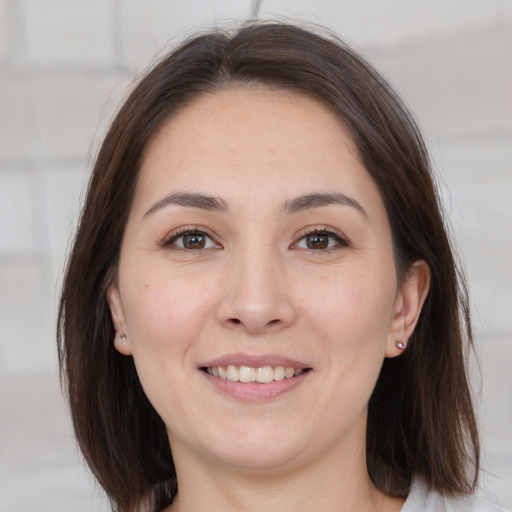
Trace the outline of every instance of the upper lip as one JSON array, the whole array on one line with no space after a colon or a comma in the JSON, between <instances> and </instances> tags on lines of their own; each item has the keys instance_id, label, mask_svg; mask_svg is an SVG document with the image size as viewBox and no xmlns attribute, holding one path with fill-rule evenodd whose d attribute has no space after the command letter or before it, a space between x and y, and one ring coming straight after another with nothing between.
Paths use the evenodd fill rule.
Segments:
<instances>
[{"instance_id":1,"label":"upper lip","mask_svg":"<svg viewBox=\"0 0 512 512\"><path fill-rule=\"evenodd\" d=\"M198 364L199 368L226 367L230 365L235 366L245 366L255 368L260 368L266 366L277 367L275 366L292 367L297 370L304 370L312 367L311 366L291 358L275 354L257 355L252 355L240 353L234 353L221 356L211 360Z\"/></svg>"}]
</instances>

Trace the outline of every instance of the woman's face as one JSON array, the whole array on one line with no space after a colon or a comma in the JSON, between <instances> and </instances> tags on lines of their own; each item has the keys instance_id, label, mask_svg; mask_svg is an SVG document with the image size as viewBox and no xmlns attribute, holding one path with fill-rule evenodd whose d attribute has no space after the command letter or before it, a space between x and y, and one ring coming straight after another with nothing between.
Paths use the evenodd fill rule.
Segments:
<instances>
[{"instance_id":1,"label":"woman's face","mask_svg":"<svg viewBox=\"0 0 512 512\"><path fill-rule=\"evenodd\" d=\"M117 282L109 288L109 301L117 334L115 345L120 352L133 356L140 380L148 397L165 422L175 457L189 457L249 468L293 467L330 454L359 450L364 444L367 405L384 358L399 355L395 340L405 341L414 327L425 282L413 272L404 287L397 284L389 222L378 189L360 161L346 130L325 106L302 95L256 88L231 90L202 95L165 124L147 148L122 245Z\"/></svg>"}]
</instances>

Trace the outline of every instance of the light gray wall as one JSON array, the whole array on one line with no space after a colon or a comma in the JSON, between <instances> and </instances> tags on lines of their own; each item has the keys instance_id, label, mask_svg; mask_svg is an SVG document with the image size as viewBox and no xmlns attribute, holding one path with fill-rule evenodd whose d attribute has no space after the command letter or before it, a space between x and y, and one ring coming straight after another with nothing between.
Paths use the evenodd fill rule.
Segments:
<instances>
[{"instance_id":1,"label":"light gray wall","mask_svg":"<svg viewBox=\"0 0 512 512\"><path fill-rule=\"evenodd\" d=\"M78 512L105 509L104 500L93 489L77 458L63 401L57 388L54 334L56 299L68 241L75 224L83 190L97 146L119 102L125 97L134 78L164 50L200 25L249 18L257 3L249 0L0 0L0 477L0 507L3 512L74 510ZM330 26L363 52L399 90L422 124L439 173L443 196L466 267L473 301L483 378L481 416L486 452L484 467L502 478L484 475L485 488L512 509L512 275L512 1L502 0L262 0L258 17L292 16Z\"/></svg>"}]
</instances>

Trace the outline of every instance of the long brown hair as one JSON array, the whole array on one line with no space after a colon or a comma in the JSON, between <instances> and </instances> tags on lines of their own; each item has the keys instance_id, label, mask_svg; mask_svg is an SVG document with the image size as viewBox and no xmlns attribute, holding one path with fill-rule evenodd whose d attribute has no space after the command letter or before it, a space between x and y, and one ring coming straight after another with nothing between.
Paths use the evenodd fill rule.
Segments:
<instances>
[{"instance_id":1,"label":"long brown hair","mask_svg":"<svg viewBox=\"0 0 512 512\"><path fill-rule=\"evenodd\" d=\"M67 387L76 436L87 463L110 498L114 509L127 512L145 508L156 511L171 503L177 491L176 475L165 426L142 391L132 359L122 356L113 348L114 330L106 297L107 288L115 277L123 234L145 148L163 122L202 93L254 84L302 93L326 104L348 128L365 167L376 182L385 203L392 230L396 267L399 279L405 279L412 262L425 259L431 271L431 287L418 324L402 356L385 361L369 404L367 431L367 467L372 480L383 492L406 497L413 478L420 477L432 488L443 494L471 492L475 489L479 462L479 442L466 371L465 350L472 343L466 286L454 258L436 194L425 145L410 114L384 79L366 62L332 34L325 35L287 23L249 23L232 32L217 30L191 38L167 56L140 81L116 116L98 154L64 280L58 319L58 340L61 374Z\"/></svg>"}]
</instances>

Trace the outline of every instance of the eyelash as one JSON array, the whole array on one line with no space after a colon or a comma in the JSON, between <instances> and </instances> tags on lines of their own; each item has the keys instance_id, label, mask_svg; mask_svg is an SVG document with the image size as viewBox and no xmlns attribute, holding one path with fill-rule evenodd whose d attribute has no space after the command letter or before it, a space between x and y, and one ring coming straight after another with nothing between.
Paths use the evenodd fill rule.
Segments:
<instances>
[{"instance_id":1,"label":"eyelash","mask_svg":"<svg viewBox=\"0 0 512 512\"><path fill-rule=\"evenodd\" d=\"M347 239L329 228L325 227L317 227L303 231L295 243L291 244L290 248L295 249L300 249L312 252L316 254L324 254L343 247L349 247L350 245ZM200 251L213 248L223 248L214 239L214 238L205 231L197 227L184 227L170 234L161 244L162 247L166 248L172 247L191 252ZM201 247L194 249L177 246L176 242L184 237L196 235L209 240L215 247ZM320 249L308 247L302 248L297 245L306 238L315 235L324 236L329 238L328 245L332 239L336 244L333 246ZM204 243L208 244L208 240Z\"/></svg>"},{"instance_id":2,"label":"eyelash","mask_svg":"<svg viewBox=\"0 0 512 512\"><path fill-rule=\"evenodd\" d=\"M214 247L204 247L193 249L188 248L184 247L180 247L175 245L178 240L183 238L189 235L197 235L209 240L213 244L218 248L221 246L214 240L212 236L205 231L196 226L197 227L185 227L178 230L172 233L162 242L161 246L165 248L169 248L174 246L175 248L191 252L198 251L206 250Z\"/></svg>"},{"instance_id":3,"label":"eyelash","mask_svg":"<svg viewBox=\"0 0 512 512\"><path fill-rule=\"evenodd\" d=\"M339 233L327 227L315 227L315 228L304 231L300 234L298 240L291 245L291 247L310 251L316 254L324 254L345 247L349 247L350 245L349 241ZM313 235L318 235L327 237L335 242L334 246L321 249L307 248L303 248L297 247L300 242Z\"/></svg>"}]
</instances>

